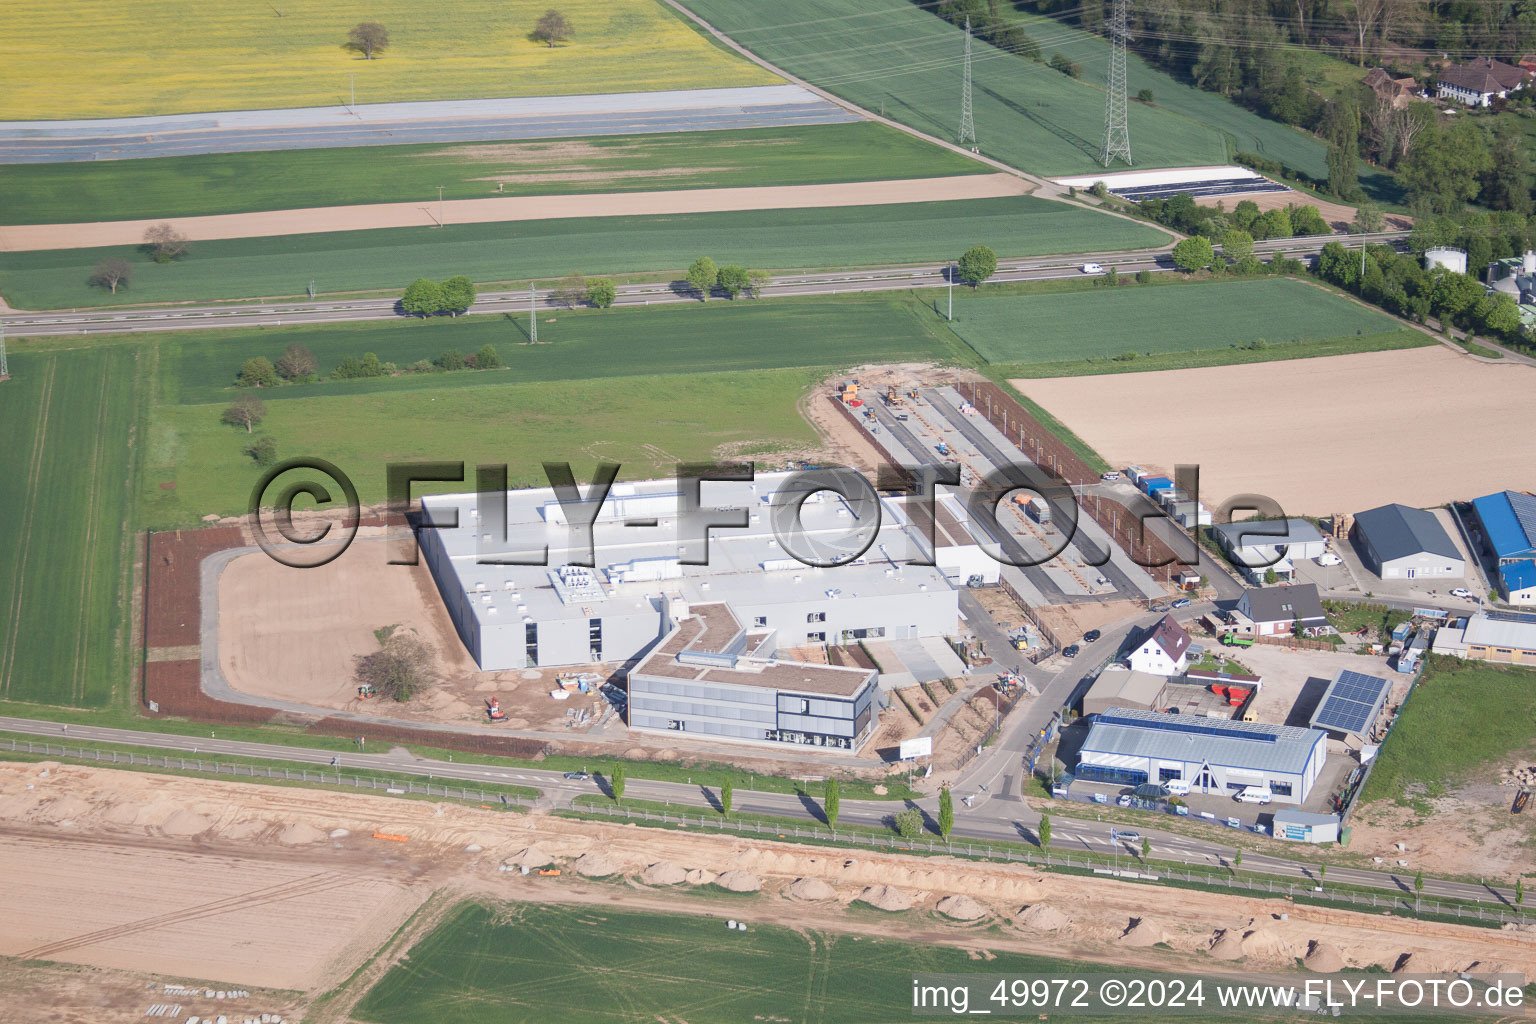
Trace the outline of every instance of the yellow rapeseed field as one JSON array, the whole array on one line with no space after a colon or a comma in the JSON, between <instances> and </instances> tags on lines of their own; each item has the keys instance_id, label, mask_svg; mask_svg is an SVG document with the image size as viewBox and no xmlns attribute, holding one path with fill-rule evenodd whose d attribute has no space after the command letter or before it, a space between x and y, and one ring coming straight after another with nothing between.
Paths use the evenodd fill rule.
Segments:
<instances>
[{"instance_id":1,"label":"yellow rapeseed field","mask_svg":"<svg viewBox=\"0 0 1536 1024\"><path fill-rule=\"evenodd\" d=\"M7 0L0 36L0 120L80 118L335 104L348 100L349 76L355 74L357 103L656 90L774 83L774 76L712 44L656 0L169 0ZM343 48L351 28L361 21L380 21L390 32L390 49L371 62ZM576 31L569 43L553 48L528 38L541 13L556 5Z\"/></svg>"}]
</instances>

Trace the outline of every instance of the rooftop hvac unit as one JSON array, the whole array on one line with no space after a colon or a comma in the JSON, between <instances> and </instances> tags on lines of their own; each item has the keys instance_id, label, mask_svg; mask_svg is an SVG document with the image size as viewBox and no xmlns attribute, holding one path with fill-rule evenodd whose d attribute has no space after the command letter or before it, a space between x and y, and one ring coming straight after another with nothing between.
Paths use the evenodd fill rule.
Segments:
<instances>
[{"instance_id":1,"label":"rooftop hvac unit","mask_svg":"<svg viewBox=\"0 0 1536 1024\"><path fill-rule=\"evenodd\" d=\"M478 581L475 586L476 592L482 592L486 591L487 587L486 583L483 581Z\"/></svg>"},{"instance_id":2,"label":"rooftop hvac unit","mask_svg":"<svg viewBox=\"0 0 1536 1024\"><path fill-rule=\"evenodd\" d=\"M487 593L482 595L481 599L483 604L490 605L492 601L491 595Z\"/></svg>"},{"instance_id":3,"label":"rooftop hvac unit","mask_svg":"<svg viewBox=\"0 0 1536 1024\"><path fill-rule=\"evenodd\" d=\"M504 589L510 592L514 590L515 584L513 580L509 579L504 581Z\"/></svg>"}]
</instances>

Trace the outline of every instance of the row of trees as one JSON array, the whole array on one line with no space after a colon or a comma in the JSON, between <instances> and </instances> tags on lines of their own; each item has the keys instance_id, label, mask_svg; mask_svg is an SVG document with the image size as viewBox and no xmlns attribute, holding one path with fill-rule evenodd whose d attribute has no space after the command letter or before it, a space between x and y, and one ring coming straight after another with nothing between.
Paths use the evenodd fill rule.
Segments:
<instances>
[{"instance_id":1,"label":"row of trees","mask_svg":"<svg viewBox=\"0 0 1536 1024\"><path fill-rule=\"evenodd\" d=\"M410 284L405 290L400 301L401 310L409 314L423 317L439 315L446 313L454 317L467 311L475 303L477 292L474 283L465 275L455 275L440 283L422 277Z\"/></svg>"},{"instance_id":2,"label":"row of trees","mask_svg":"<svg viewBox=\"0 0 1536 1024\"><path fill-rule=\"evenodd\" d=\"M748 269L734 264L718 266L712 258L705 256L694 261L685 272L684 279L702 300L706 300L713 291L719 288L730 300L745 292L755 298L771 280L771 274L765 271Z\"/></svg>"},{"instance_id":3,"label":"row of trees","mask_svg":"<svg viewBox=\"0 0 1536 1024\"><path fill-rule=\"evenodd\" d=\"M401 372L414 373L447 372L470 369L493 369L505 365L493 344L488 343L475 353L466 355L455 349L446 350L432 360L420 360L405 367L403 371L393 362L381 361L375 353L368 352L359 357L350 355L343 358L329 375L329 379L336 380L390 376ZM236 379L238 386L252 389L271 388L286 384L302 384L317 380L318 367L316 357L304 346L295 342L290 344L275 363L263 356L248 358L242 365Z\"/></svg>"},{"instance_id":4,"label":"row of trees","mask_svg":"<svg viewBox=\"0 0 1536 1024\"><path fill-rule=\"evenodd\" d=\"M1339 242L1329 242L1319 255L1316 270L1318 276L1394 313L1422 322L1432 316L1445 324L1510 340L1518 340L1521 329L1520 313L1514 298L1502 293L1489 294L1475 278L1441 268L1426 272L1415 253L1400 253L1390 246L1368 246L1364 254L1347 250Z\"/></svg>"},{"instance_id":5,"label":"row of trees","mask_svg":"<svg viewBox=\"0 0 1536 1024\"><path fill-rule=\"evenodd\" d=\"M386 26L379 22L370 21L359 23L348 32L348 39L342 48L362 55L365 60L371 60L388 49L390 45L390 37ZM560 10L548 9L537 21L529 35L529 39L553 47L558 43L567 41L574 36L575 32L568 18Z\"/></svg>"},{"instance_id":6,"label":"row of trees","mask_svg":"<svg viewBox=\"0 0 1536 1024\"><path fill-rule=\"evenodd\" d=\"M1197 204L1189 194L1181 193L1167 199L1151 199L1136 204L1139 210L1152 219L1184 234L1220 238L1233 228L1246 232L1254 240L1260 240L1330 234L1332 230L1315 206L1291 203L1287 207L1261 211L1253 200L1240 200L1229 214L1222 206L1209 207Z\"/></svg>"},{"instance_id":7,"label":"row of trees","mask_svg":"<svg viewBox=\"0 0 1536 1024\"><path fill-rule=\"evenodd\" d=\"M578 272L573 272L560 281L551 294L554 299L570 308L585 304L595 308L610 308L616 299L616 289L612 281L606 278L588 279Z\"/></svg>"}]
</instances>

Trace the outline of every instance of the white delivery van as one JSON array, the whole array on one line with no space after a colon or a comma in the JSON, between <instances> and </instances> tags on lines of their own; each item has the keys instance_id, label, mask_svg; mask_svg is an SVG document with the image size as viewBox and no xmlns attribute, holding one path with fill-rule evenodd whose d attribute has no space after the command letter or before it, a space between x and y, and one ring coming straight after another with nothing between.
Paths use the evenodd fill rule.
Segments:
<instances>
[{"instance_id":1,"label":"white delivery van","mask_svg":"<svg viewBox=\"0 0 1536 1024\"><path fill-rule=\"evenodd\" d=\"M1272 792L1267 788L1251 786L1238 792L1234 798L1239 802L1264 805L1271 802L1273 798Z\"/></svg>"},{"instance_id":2,"label":"white delivery van","mask_svg":"<svg viewBox=\"0 0 1536 1024\"><path fill-rule=\"evenodd\" d=\"M1168 791L1170 795L1179 796L1185 796L1189 794L1190 790L1190 786L1188 782L1182 779L1171 779L1162 783L1163 787Z\"/></svg>"}]
</instances>

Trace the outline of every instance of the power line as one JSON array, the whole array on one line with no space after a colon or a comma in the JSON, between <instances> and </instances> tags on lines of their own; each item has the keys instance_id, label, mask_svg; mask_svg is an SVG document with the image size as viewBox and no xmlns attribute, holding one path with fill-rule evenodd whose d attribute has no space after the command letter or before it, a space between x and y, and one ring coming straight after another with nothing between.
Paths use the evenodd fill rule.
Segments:
<instances>
[{"instance_id":1,"label":"power line","mask_svg":"<svg viewBox=\"0 0 1536 1024\"><path fill-rule=\"evenodd\" d=\"M1127 23L1129 0L1113 0L1113 12L1110 26L1110 56L1107 80L1105 126L1099 162L1107 168L1117 156L1128 165L1133 165L1129 138L1126 57Z\"/></svg>"},{"instance_id":2,"label":"power line","mask_svg":"<svg viewBox=\"0 0 1536 1024\"><path fill-rule=\"evenodd\" d=\"M970 18L966 17L963 50L963 77L959 144L964 145L969 144L975 149L976 141L972 109L972 39Z\"/></svg>"}]
</instances>

